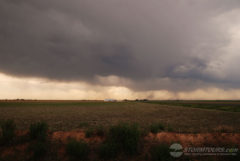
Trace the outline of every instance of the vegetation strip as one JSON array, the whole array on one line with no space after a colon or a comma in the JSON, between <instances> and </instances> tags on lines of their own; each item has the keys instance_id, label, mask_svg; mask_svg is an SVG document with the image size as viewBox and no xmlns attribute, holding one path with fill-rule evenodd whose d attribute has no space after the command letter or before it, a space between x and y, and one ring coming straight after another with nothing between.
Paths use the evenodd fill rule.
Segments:
<instances>
[{"instance_id":1,"label":"vegetation strip","mask_svg":"<svg viewBox=\"0 0 240 161\"><path fill-rule=\"evenodd\" d=\"M54 161L63 160L70 161L113 160L117 159L122 160L131 160L134 158L137 160L142 160L161 161L166 160L170 161L175 159L170 154L169 146L173 143L179 143L185 146L220 146L240 148L240 134L223 133L205 134L182 134L167 132L164 130L166 129L164 125L160 123L155 123L150 126L146 134L137 124L127 123L120 123L111 127L105 131L99 132L99 127L92 129L92 134L88 136L86 132L81 130L74 133L70 131L62 132L55 132L53 133L49 131L47 123L41 122L32 123L27 132L23 131L23 132L16 131L16 126L13 120L6 120L1 123L0 161L23 161L21 160L31 161L39 160L44 161L50 160ZM239 153L234 157L213 157L214 161L239 160ZM179 159L182 161L191 159L191 157L184 156ZM96 140L93 138L99 138Z\"/></svg>"}]
</instances>

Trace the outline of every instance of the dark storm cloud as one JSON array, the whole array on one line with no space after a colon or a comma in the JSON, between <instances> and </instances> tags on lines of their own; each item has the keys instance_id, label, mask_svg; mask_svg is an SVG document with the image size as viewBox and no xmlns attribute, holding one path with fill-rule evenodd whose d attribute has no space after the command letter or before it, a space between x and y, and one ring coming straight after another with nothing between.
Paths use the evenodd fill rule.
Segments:
<instances>
[{"instance_id":1,"label":"dark storm cloud","mask_svg":"<svg viewBox=\"0 0 240 161\"><path fill-rule=\"evenodd\" d=\"M193 82L200 81L199 86L209 84L219 83L219 77L205 71L213 59L218 56L218 49L230 42L228 35L226 35L225 28L219 26L213 19L217 16L238 8L240 5L240 0L213 0L209 1L205 0L151 0L147 1L143 0L100 0L96 1L72 0L43 0L39 1L35 0L0 0L0 71L11 75L41 77L57 80L70 81L79 81L77 80L99 83L94 80L96 75L103 76L114 75L132 80L137 84L130 86L134 88L141 88L141 86L147 86L144 88L164 88L169 89L181 85L183 89L197 86L197 83L188 83ZM226 79L222 78L222 82L232 82L231 78ZM178 81L178 85L173 84Z\"/></svg>"}]
</instances>

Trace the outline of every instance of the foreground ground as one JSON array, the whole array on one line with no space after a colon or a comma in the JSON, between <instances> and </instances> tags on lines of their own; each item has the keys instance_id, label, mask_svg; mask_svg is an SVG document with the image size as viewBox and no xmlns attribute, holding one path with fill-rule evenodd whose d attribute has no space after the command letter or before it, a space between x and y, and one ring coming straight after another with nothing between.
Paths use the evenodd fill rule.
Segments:
<instances>
[{"instance_id":1,"label":"foreground ground","mask_svg":"<svg viewBox=\"0 0 240 161\"><path fill-rule=\"evenodd\" d=\"M69 161L74 160L113 160L149 161L147 160L158 161L166 160L183 161L187 160L198 161L205 160L218 161L239 160L240 138L240 113L238 109L239 102L206 102L182 102L176 101L126 102L76 101L0 101L0 118L1 122L0 149L0 161L46 160L50 160L54 161L63 160ZM183 146L182 152L187 147L222 147L228 149L228 152L219 156L188 156L184 153L181 157L173 158L170 153L175 151L169 148L173 143L177 143ZM136 148L133 156L125 153ZM233 153L235 148L239 151L234 156L228 155ZM131 126L124 125L129 123ZM10 121L5 120L14 120L14 122ZM228 156L221 156L226 154ZM215 153L209 153L210 155Z\"/></svg>"},{"instance_id":2,"label":"foreground ground","mask_svg":"<svg viewBox=\"0 0 240 161\"><path fill-rule=\"evenodd\" d=\"M200 132L214 132L220 130L227 132L240 132L240 112L224 111L216 109L221 104L221 108L232 108L231 104L236 104L236 102L229 103L225 106L220 101L216 106L211 102L211 107L216 107L210 109L204 108L196 103L194 103L194 108L190 107L185 107L186 103L182 105L170 103L166 104L157 102L158 103L130 102L112 102L90 101L92 102L84 101L9 101L11 102L4 101L0 101L0 120L13 119L16 123L18 129L27 129L32 122L40 121L44 121L48 123L50 128L52 131L65 130L72 130L80 128L83 126L99 126L97 125L107 126L115 124L119 122L133 122L137 123L143 128L147 127L153 123L160 122L166 127L170 127L172 131L184 133L183 132L193 133ZM239 108L238 106L234 106L234 108Z\"/></svg>"},{"instance_id":3,"label":"foreground ground","mask_svg":"<svg viewBox=\"0 0 240 161\"><path fill-rule=\"evenodd\" d=\"M73 131L60 131L49 133L47 141L29 140L29 131L18 131L15 141L8 145L0 145L0 161L61 161L97 161L95 160L104 161L113 161L122 160L129 161L239 161L240 157L239 148L240 150L240 134L224 133L186 134L162 132L156 134L150 133L140 138L138 146L138 151L132 155L126 154L120 150L117 155L112 156L112 149L114 152L114 146L109 147L102 157L101 153L102 145L104 145L107 135L99 136L95 135L87 136L84 130L77 130ZM207 153L195 153L184 149L191 148L196 148L200 147L217 148L224 148L226 151L222 153L217 152L216 155L214 152L206 154ZM173 149L169 149L172 144L178 144L182 146L181 152L185 152L180 157L174 158L170 153L175 151ZM88 147L72 146L69 153L69 146L72 139L74 142L80 144L84 143ZM86 157L81 157L86 155Z\"/></svg>"}]
</instances>

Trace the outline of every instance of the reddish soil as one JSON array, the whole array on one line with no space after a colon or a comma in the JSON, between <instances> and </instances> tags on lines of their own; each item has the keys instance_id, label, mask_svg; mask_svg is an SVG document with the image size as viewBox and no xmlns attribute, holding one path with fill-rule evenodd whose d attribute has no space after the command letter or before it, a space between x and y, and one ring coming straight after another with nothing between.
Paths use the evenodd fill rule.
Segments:
<instances>
[{"instance_id":1,"label":"reddish soil","mask_svg":"<svg viewBox=\"0 0 240 161\"><path fill-rule=\"evenodd\" d=\"M185 146L188 145L200 146L203 145L210 145L214 146L219 145L238 145L240 148L240 134L238 133L232 134L234 133L210 133L190 134L175 133L165 132L160 132L162 133L155 134L149 133L145 138L146 141L150 141L150 142L154 141L166 143L170 144L176 142L178 142ZM75 130L77 131L68 131L66 132L62 131L54 132L52 135L52 139L60 140L64 143L66 143L69 138L73 138L77 140L83 140L87 142L98 142L96 143L102 142L104 138L103 138L96 136L88 138L86 138L84 131L80 130Z\"/></svg>"},{"instance_id":2,"label":"reddish soil","mask_svg":"<svg viewBox=\"0 0 240 161\"><path fill-rule=\"evenodd\" d=\"M2 157L9 156L13 155L17 153L19 154L23 154L27 149L29 145L29 143L25 143L23 144L22 144L10 147L4 148L1 155L0 156Z\"/></svg>"},{"instance_id":3,"label":"reddish soil","mask_svg":"<svg viewBox=\"0 0 240 161\"><path fill-rule=\"evenodd\" d=\"M226 133L211 133L191 134L186 134L176 133L160 132L162 133L154 134L150 133L149 135L145 137L146 140L151 141L155 141L162 142L170 144L176 142L180 143L184 146L190 145L197 146L209 145L213 146L222 145L238 145L240 148L240 134Z\"/></svg>"},{"instance_id":4,"label":"reddish soil","mask_svg":"<svg viewBox=\"0 0 240 161\"><path fill-rule=\"evenodd\" d=\"M64 143L66 143L70 138L74 139L79 140L77 141L83 140L89 143L89 142L93 143L92 142L98 143L102 141L103 139L103 138L96 136L95 136L88 138L86 137L84 131L80 130L75 130L77 131L62 131L54 132L52 135L52 139L54 140L58 140Z\"/></svg>"},{"instance_id":5,"label":"reddish soil","mask_svg":"<svg viewBox=\"0 0 240 161\"><path fill-rule=\"evenodd\" d=\"M27 130L19 130L17 131L16 132L16 136L26 136L27 135L29 131Z\"/></svg>"}]
</instances>

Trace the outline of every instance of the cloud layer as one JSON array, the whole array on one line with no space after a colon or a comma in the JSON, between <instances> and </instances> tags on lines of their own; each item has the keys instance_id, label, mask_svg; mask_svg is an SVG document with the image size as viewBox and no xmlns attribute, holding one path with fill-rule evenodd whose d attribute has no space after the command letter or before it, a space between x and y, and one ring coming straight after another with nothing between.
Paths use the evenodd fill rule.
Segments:
<instances>
[{"instance_id":1,"label":"cloud layer","mask_svg":"<svg viewBox=\"0 0 240 161\"><path fill-rule=\"evenodd\" d=\"M240 34L240 0L234 0L147 0L100 0L96 1L72 0L20 0L0 0L0 7L0 61L0 72L21 77L35 77L51 79L55 81L74 82L87 82L92 85L113 86L122 86L137 91L161 90L178 91L191 91L203 88L217 88L221 89L240 88L240 79L238 63L240 56L239 52Z\"/></svg>"},{"instance_id":2,"label":"cloud layer","mask_svg":"<svg viewBox=\"0 0 240 161\"><path fill-rule=\"evenodd\" d=\"M182 99L193 100L197 99L204 100L213 100L213 99L217 100L226 99L230 100L236 99L240 99L240 90L238 89L225 90L217 88L204 88L186 92L173 92L165 90L157 90L135 91L130 89L126 87L120 86L108 86L90 85L86 83L82 82L73 82L69 83L48 81L44 79L28 78L23 78L11 77L0 73L0 99L15 99L19 98L28 99L48 99L55 100L57 99L74 100L84 99L89 100L98 100L107 98L122 99L155 99L153 100L162 99L166 100L171 99Z\"/></svg>"}]
</instances>

